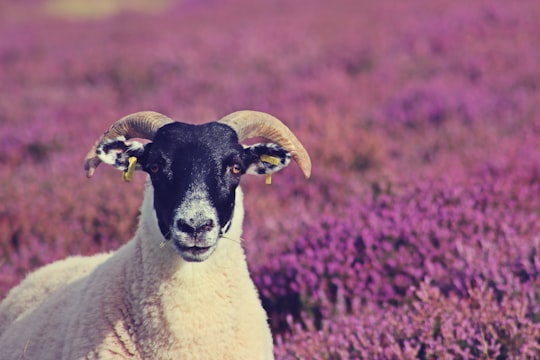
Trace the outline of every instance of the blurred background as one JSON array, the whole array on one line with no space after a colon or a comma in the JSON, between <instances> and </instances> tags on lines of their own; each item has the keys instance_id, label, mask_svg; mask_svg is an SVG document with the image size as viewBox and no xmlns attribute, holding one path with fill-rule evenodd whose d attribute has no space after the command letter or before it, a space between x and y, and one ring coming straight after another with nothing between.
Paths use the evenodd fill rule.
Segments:
<instances>
[{"instance_id":1,"label":"blurred background","mask_svg":"<svg viewBox=\"0 0 540 360\"><path fill-rule=\"evenodd\" d=\"M119 172L103 166L91 180L85 178L81 160L97 138L110 124L130 112L155 110L180 121L202 124L243 108L264 111L279 117L296 133L313 159L313 176L307 182L294 165L275 175L270 187L259 177L244 177L245 205L244 243L249 265L275 333L277 359L344 359L535 358L540 356L540 170L537 152L540 129L540 7L535 0L504 1L290 0L154 0L28 0L0 2L0 299L31 270L66 256L114 250L130 239L135 231L145 175L139 173L132 184L123 183Z\"/></svg>"}]
</instances>

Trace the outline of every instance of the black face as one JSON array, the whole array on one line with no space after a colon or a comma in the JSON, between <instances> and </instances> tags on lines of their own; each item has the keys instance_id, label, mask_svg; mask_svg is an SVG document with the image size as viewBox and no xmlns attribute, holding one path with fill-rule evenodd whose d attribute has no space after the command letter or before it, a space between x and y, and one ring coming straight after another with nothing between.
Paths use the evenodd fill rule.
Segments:
<instances>
[{"instance_id":1,"label":"black face","mask_svg":"<svg viewBox=\"0 0 540 360\"><path fill-rule=\"evenodd\" d=\"M240 176L245 172L246 154L238 141L236 133L229 126L217 123L210 123L202 125L193 125L181 123L174 123L163 126L156 134L153 143L146 145L143 156L139 159L145 171L149 172L154 190L154 205L160 229L166 239L171 240L182 257L189 261L202 261L209 257L215 248L218 239L230 223L234 208L235 192L240 180Z\"/></svg>"},{"instance_id":2,"label":"black face","mask_svg":"<svg viewBox=\"0 0 540 360\"><path fill-rule=\"evenodd\" d=\"M285 148L275 143L262 143L244 147L239 144L236 132L227 125L216 122L200 125L195 125L175 122L163 126L157 131L151 143L143 144L136 141L128 141L122 136L101 141L95 150L101 161L111 165L122 171L137 169L146 171L150 176L154 191L154 207L160 230L164 237L172 243L180 255L187 261L202 261L207 259L215 249L219 238L227 232L233 216L235 201L235 193L243 173L260 175L273 173L282 169L290 163L291 155Z\"/></svg>"}]
</instances>

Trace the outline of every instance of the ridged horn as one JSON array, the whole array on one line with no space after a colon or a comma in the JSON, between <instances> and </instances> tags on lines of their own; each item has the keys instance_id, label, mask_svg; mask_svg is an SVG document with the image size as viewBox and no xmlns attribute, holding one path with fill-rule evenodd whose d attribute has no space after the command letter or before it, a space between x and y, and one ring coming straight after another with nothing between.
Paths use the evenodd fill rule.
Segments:
<instances>
[{"instance_id":1,"label":"ridged horn","mask_svg":"<svg viewBox=\"0 0 540 360\"><path fill-rule=\"evenodd\" d=\"M166 124L173 122L173 120L162 114L151 111L143 111L128 115L115 122L98 140L93 146L87 154L84 160L84 167L87 177L92 177L97 167L101 162L96 153L96 149L102 141L113 139L123 135L126 139L135 138L142 138L152 140L155 134L159 128Z\"/></svg>"},{"instance_id":2,"label":"ridged horn","mask_svg":"<svg viewBox=\"0 0 540 360\"><path fill-rule=\"evenodd\" d=\"M278 144L287 150L298 165L306 178L309 178L311 174L311 161L309 155L304 147L298 139L286 125L274 116L263 112L244 110L231 113L218 121L227 125L234 129L238 135L239 141L245 140L250 138L261 137Z\"/></svg>"}]
</instances>

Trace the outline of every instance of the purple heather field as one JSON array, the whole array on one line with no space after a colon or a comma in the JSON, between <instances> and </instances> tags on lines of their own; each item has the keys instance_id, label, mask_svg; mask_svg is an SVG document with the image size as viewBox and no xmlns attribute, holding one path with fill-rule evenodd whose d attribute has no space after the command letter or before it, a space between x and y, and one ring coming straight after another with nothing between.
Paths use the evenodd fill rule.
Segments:
<instances>
[{"instance_id":1,"label":"purple heather field","mask_svg":"<svg viewBox=\"0 0 540 360\"><path fill-rule=\"evenodd\" d=\"M291 0L161 1L163 8L145 9L140 0L110 12L90 15L83 10L61 11L68 2L30 0L0 2L0 299L31 270L66 256L112 250L129 240L135 231L145 175L139 173L132 184L123 183L119 171L102 166L91 181L85 178L81 160L97 137L116 119L138 110L155 110L182 121L199 123L213 120L238 109L267 111L285 121L307 147L313 162L313 177L307 182L294 165L274 176L270 187L259 177L244 178L246 217L243 234L248 263L271 322L277 359L532 359L540 357L540 10L538 0L507 1L423 0L337 1Z\"/></svg>"}]
</instances>

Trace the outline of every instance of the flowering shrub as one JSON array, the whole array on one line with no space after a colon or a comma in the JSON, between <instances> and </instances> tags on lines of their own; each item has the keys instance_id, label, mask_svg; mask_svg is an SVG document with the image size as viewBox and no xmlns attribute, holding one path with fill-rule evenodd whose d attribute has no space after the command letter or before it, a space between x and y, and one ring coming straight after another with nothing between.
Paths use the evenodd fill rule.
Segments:
<instances>
[{"instance_id":1,"label":"flowering shrub","mask_svg":"<svg viewBox=\"0 0 540 360\"><path fill-rule=\"evenodd\" d=\"M276 356L281 359L307 358L312 359L347 359L351 358L374 359L466 359L474 358L498 359L533 359L537 357L539 349L538 339L540 335L540 326L528 317L526 309L529 304L519 293L511 297L498 301L490 290L481 283L478 288L469 290L465 296L443 296L437 288L430 285L430 281L426 280L413 290L415 300L400 307L378 306L369 303L363 306L356 306L354 315L344 313L342 308L334 315L323 320L319 330L313 327L304 328L290 321L295 334L286 338L278 337Z\"/></svg>"},{"instance_id":2,"label":"flowering shrub","mask_svg":"<svg viewBox=\"0 0 540 360\"><path fill-rule=\"evenodd\" d=\"M269 112L286 121L306 146L314 162L313 176L307 183L293 166L274 176L272 186L267 188L261 178L243 178L247 213L243 232L248 261L275 334L277 359L400 359L539 358L540 354L540 167L537 157L540 130L538 42L540 8L534 0L476 2L415 0L396 3L351 1L258 1L256 6L247 0L172 2L163 13L120 12L100 20L56 18L46 0L0 3L0 299L31 270L66 256L112 250L129 240L136 228L144 175L137 175L133 184L121 184L119 172L103 167L90 182L84 178L81 161L97 136L113 121L130 112L149 108L192 123L211 121L231 111L248 108Z\"/></svg>"},{"instance_id":3,"label":"flowering shrub","mask_svg":"<svg viewBox=\"0 0 540 360\"><path fill-rule=\"evenodd\" d=\"M276 258L266 262L254 275L276 328L286 327L298 321L312 331L293 336L295 345L306 341L301 357L310 358L327 350L330 358L349 358L345 354L368 358L446 358L476 356L514 358L540 350L540 325L532 320L540 316L538 301L540 297L539 218L534 214L540 203L534 195L538 192L540 177L507 179L485 178L486 182L466 188L457 188L445 183L419 188L400 196L383 195L346 209L343 214L323 216ZM344 327L351 333L344 337L338 336ZM531 336L526 341L520 337L523 330ZM297 351L286 342L284 346L290 352ZM315 339L322 342L316 345L309 343ZM368 313L368 320L361 319Z\"/></svg>"}]
</instances>

